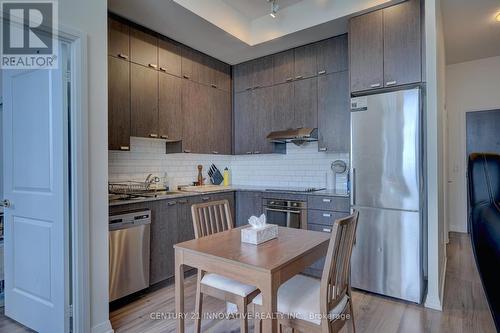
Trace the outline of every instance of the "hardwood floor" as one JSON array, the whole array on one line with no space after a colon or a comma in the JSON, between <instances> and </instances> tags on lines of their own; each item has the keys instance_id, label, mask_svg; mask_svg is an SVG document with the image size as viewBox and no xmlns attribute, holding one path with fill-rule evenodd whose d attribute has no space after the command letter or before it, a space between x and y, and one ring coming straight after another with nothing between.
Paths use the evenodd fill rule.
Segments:
<instances>
[{"instance_id":1,"label":"hardwood floor","mask_svg":"<svg viewBox=\"0 0 500 333\"><path fill-rule=\"evenodd\" d=\"M468 235L451 233L450 242L447 248L447 270L444 297L444 307L442 312L424 308L418 305L360 291L354 291L353 298L356 328L357 332L423 332L484 333L495 332L494 324L486 300L475 264ZM134 302L114 311L110 315L113 328L118 333L152 333L175 332L175 319L167 318L169 313L174 313L174 287L172 285L151 293ZM202 322L202 332L239 332L239 320L207 319ZM0 332L31 332L4 316L0 312ZM213 298L206 297L203 304L205 313L224 313L225 304ZM186 309L194 309L195 281L196 276L186 278ZM187 332L193 331L193 321L187 318Z\"/></svg>"}]
</instances>

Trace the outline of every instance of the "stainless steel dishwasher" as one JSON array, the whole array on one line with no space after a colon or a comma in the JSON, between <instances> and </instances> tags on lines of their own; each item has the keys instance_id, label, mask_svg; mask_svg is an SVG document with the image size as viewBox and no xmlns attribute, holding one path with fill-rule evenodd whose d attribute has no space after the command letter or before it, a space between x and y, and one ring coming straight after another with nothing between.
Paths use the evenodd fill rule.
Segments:
<instances>
[{"instance_id":1,"label":"stainless steel dishwasher","mask_svg":"<svg viewBox=\"0 0 500 333\"><path fill-rule=\"evenodd\" d=\"M133 211L124 212L114 215L110 215L109 220L109 283L110 287L109 294L110 302L149 287L150 257L150 234L151 210L135 210Z\"/></svg>"}]
</instances>

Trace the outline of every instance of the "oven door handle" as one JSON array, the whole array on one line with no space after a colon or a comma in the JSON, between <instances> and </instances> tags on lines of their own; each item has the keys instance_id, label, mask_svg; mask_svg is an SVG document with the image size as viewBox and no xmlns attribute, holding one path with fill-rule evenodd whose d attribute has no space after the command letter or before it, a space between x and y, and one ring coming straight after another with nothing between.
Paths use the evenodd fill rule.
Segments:
<instances>
[{"instance_id":1,"label":"oven door handle","mask_svg":"<svg viewBox=\"0 0 500 333\"><path fill-rule=\"evenodd\" d=\"M290 213L299 214L301 213L300 209L299 211L293 210L275 209L273 208L265 208L266 211L270 211L279 212Z\"/></svg>"}]
</instances>

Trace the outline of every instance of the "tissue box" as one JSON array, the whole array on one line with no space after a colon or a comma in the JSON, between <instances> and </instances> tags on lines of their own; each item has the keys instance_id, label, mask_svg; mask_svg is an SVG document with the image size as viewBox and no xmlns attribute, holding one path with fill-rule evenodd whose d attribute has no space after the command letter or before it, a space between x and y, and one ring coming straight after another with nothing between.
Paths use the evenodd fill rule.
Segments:
<instances>
[{"instance_id":1,"label":"tissue box","mask_svg":"<svg viewBox=\"0 0 500 333\"><path fill-rule=\"evenodd\" d=\"M273 224L268 224L261 228L256 228L250 227L241 229L241 242L257 245L275 238L277 238L278 234L278 226Z\"/></svg>"}]
</instances>

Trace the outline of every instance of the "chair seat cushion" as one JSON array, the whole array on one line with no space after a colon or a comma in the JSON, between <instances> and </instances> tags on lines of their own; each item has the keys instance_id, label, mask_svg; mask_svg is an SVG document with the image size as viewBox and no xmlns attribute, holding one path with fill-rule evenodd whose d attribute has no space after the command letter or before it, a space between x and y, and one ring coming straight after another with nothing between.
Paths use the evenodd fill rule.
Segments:
<instances>
[{"instance_id":1,"label":"chair seat cushion","mask_svg":"<svg viewBox=\"0 0 500 333\"><path fill-rule=\"evenodd\" d=\"M241 283L237 281L217 274L209 273L204 275L201 281L202 284L218 289L225 291L244 297L255 291L257 287Z\"/></svg>"},{"instance_id":2,"label":"chair seat cushion","mask_svg":"<svg viewBox=\"0 0 500 333\"><path fill-rule=\"evenodd\" d=\"M319 325L321 323L320 304L320 286L321 280L303 275L296 275L278 288L278 298L277 311L283 314L292 314L297 318ZM330 311L331 319L342 313L347 303L349 297L346 294L336 307ZM262 305L262 294L259 294L252 302L258 305Z\"/></svg>"}]
</instances>

